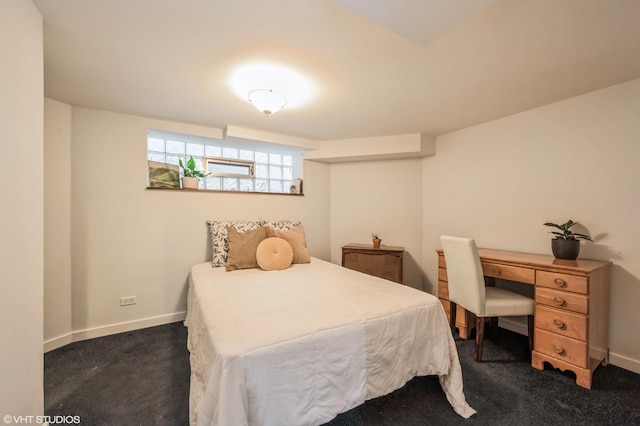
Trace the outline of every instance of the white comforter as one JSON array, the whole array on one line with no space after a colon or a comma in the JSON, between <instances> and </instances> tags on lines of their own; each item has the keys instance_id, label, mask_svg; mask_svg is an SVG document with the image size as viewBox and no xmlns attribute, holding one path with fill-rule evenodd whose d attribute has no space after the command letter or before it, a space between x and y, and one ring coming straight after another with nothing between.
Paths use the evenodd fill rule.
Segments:
<instances>
[{"instance_id":1,"label":"white comforter","mask_svg":"<svg viewBox=\"0 0 640 426\"><path fill-rule=\"evenodd\" d=\"M186 324L189 330L188 345L191 357L190 425L320 425L369 399L387 394L401 387L414 376L437 375L448 400L459 415L467 418L476 412L466 403L462 388L462 375L456 349L443 308L435 296L405 286L350 270L312 257L311 264L296 264L283 271L266 271L255 269L226 272L224 268L212 268L210 263L197 264L191 270Z\"/></svg>"}]
</instances>

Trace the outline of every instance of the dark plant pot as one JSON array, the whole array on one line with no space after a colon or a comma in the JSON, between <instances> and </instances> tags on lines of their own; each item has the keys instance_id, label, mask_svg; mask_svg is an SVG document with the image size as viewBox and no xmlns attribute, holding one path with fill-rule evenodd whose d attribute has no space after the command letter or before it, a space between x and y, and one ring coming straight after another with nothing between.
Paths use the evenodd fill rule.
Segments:
<instances>
[{"instance_id":1,"label":"dark plant pot","mask_svg":"<svg viewBox=\"0 0 640 426\"><path fill-rule=\"evenodd\" d=\"M552 252L556 259L574 260L577 258L580 250L580 240L572 240L552 239Z\"/></svg>"}]
</instances>

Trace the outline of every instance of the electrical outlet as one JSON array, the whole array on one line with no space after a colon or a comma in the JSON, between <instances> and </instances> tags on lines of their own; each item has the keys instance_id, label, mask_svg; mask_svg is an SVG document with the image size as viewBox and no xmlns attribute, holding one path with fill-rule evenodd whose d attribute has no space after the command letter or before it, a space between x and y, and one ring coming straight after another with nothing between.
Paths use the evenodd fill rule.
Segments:
<instances>
[{"instance_id":1,"label":"electrical outlet","mask_svg":"<svg viewBox=\"0 0 640 426\"><path fill-rule=\"evenodd\" d=\"M136 296L130 296L126 297L121 297L120 300L120 306L124 306L137 304L136 303Z\"/></svg>"}]
</instances>

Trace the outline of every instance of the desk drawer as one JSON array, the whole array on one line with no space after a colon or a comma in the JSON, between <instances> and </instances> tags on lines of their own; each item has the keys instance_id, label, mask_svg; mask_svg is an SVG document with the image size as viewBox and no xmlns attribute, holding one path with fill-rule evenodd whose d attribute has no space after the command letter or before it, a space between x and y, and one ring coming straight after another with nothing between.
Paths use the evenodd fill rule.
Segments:
<instances>
[{"instance_id":1,"label":"desk drawer","mask_svg":"<svg viewBox=\"0 0 640 426\"><path fill-rule=\"evenodd\" d=\"M438 285L438 296L439 298L449 300L448 283L444 281L439 280Z\"/></svg>"},{"instance_id":2,"label":"desk drawer","mask_svg":"<svg viewBox=\"0 0 640 426\"><path fill-rule=\"evenodd\" d=\"M585 316L557 309L548 308L541 306L537 306L535 313L535 327L583 341L587 341L587 319Z\"/></svg>"},{"instance_id":3,"label":"desk drawer","mask_svg":"<svg viewBox=\"0 0 640 426\"><path fill-rule=\"evenodd\" d=\"M442 281L448 281L448 279L447 270L443 268L439 268L438 271L438 279Z\"/></svg>"},{"instance_id":4,"label":"desk drawer","mask_svg":"<svg viewBox=\"0 0 640 426\"><path fill-rule=\"evenodd\" d=\"M540 329L536 327L534 341L534 350L552 357L584 368L588 368L587 357L587 343L583 341L578 340L563 336Z\"/></svg>"},{"instance_id":5,"label":"desk drawer","mask_svg":"<svg viewBox=\"0 0 640 426\"><path fill-rule=\"evenodd\" d=\"M536 271L536 284L539 286L584 294L588 294L588 281L587 277L563 274L559 273L543 271Z\"/></svg>"},{"instance_id":6,"label":"desk drawer","mask_svg":"<svg viewBox=\"0 0 640 426\"><path fill-rule=\"evenodd\" d=\"M484 276L492 277L512 281L530 284L535 284L535 270L526 268L498 264L486 262L481 262Z\"/></svg>"},{"instance_id":7,"label":"desk drawer","mask_svg":"<svg viewBox=\"0 0 640 426\"><path fill-rule=\"evenodd\" d=\"M535 294L535 299L537 304L544 305L567 310L583 314L588 314L588 297L583 295L540 287L536 287Z\"/></svg>"}]
</instances>

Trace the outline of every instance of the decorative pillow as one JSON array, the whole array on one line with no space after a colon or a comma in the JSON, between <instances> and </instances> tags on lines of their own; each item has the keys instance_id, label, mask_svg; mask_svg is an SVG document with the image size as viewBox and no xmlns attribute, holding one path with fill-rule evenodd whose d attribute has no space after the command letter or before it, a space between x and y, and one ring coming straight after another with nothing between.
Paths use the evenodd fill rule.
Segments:
<instances>
[{"instance_id":1,"label":"decorative pillow","mask_svg":"<svg viewBox=\"0 0 640 426\"><path fill-rule=\"evenodd\" d=\"M278 221L263 221L263 225L267 226L284 231L288 231L290 229L294 227L302 225L301 221L284 220L280 220Z\"/></svg>"},{"instance_id":2,"label":"decorative pillow","mask_svg":"<svg viewBox=\"0 0 640 426\"><path fill-rule=\"evenodd\" d=\"M210 237L212 246L212 267L220 267L225 266L228 254L228 242L227 227L231 227L237 231L242 233L256 229L263 225L263 221L233 221L211 220L213 221L206 221L209 228Z\"/></svg>"},{"instance_id":3,"label":"decorative pillow","mask_svg":"<svg viewBox=\"0 0 640 426\"><path fill-rule=\"evenodd\" d=\"M271 237L265 239L259 243L256 253L257 264L264 270L270 271L275 270L282 270L287 268L291 265L293 258L293 250L290 244L284 239L277 237Z\"/></svg>"},{"instance_id":4,"label":"decorative pillow","mask_svg":"<svg viewBox=\"0 0 640 426\"><path fill-rule=\"evenodd\" d=\"M260 242L267 238L266 227L260 227L254 230L244 233L240 233L232 227L228 227L227 231L229 243L228 244L228 254L225 266L227 271L231 271L241 269L257 268L258 264L256 258L256 254L257 248Z\"/></svg>"},{"instance_id":5,"label":"decorative pillow","mask_svg":"<svg viewBox=\"0 0 640 426\"><path fill-rule=\"evenodd\" d=\"M304 229L301 225L290 228L288 231L284 231L271 227L266 227L268 237L279 237L284 239L291 245L293 252L293 258L292 263L310 263L310 255L307 247Z\"/></svg>"}]
</instances>

